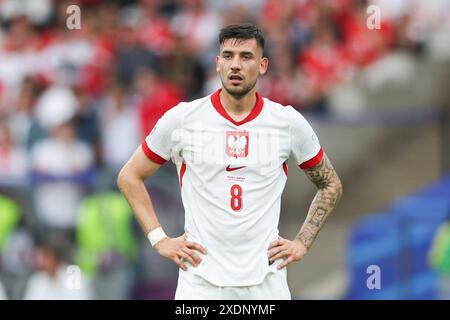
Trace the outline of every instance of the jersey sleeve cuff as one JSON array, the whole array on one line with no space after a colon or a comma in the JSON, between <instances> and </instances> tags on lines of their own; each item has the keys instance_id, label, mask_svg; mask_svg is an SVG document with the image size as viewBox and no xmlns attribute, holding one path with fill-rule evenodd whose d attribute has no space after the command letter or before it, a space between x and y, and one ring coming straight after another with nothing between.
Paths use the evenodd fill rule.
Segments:
<instances>
[{"instance_id":1,"label":"jersey sleeve cuff","mask_svg":"<svg viewBox=\"0 0 450 320\"><path fill-rule=\"evenodd\" d=\"M142 149L144 153L149 159L158 164L161 165L165 164L168 161L151 150L148 146L146 142L147 141L143 141L141 145Z\"/></svg>"},{"instance_id":2,"label":"jersey sleeve cuff","mask_svg":"<svg viewBox=\"0 0 450 320\"><path fill-rule=\"evenodd\" d=\"M299 167L304 170L315 166L319 164L323 158L324 153L322 148L320 148L319 152L312 158L300 164Z\"/></svg>"}]
</instances>

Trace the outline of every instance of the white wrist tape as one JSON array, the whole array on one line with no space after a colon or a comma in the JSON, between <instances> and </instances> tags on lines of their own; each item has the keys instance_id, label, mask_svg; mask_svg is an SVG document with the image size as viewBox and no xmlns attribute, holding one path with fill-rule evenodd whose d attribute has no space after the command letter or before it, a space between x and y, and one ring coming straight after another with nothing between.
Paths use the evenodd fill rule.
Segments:
<instances>
[{"instance_id":1,"label":"white wrist tape","mask_svg":"<svg viewBox=\"0 0 450 320\"><path fill-rule=\"evenodd\" d=\"M147 236L152 246L152 247L157 243L164 238L168 237L167 236L161 227L159 227L149 232Z\"/></svg>"}]
</instances>

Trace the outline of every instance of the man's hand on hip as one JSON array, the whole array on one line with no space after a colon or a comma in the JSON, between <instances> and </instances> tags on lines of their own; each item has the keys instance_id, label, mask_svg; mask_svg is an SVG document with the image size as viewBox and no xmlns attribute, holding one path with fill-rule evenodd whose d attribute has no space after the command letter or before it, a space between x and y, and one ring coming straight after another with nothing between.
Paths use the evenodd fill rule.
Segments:
<instances>
[{"instance_id":1,"label":"man's hand on hip","mask_svg":"<svg viewBox=\"0 0 450 320\"><path fill-rule=\"evenodd\" d=\"M173 261L182 269L186 272L187 268L183 261L184 260L188 262L192 265L196 267L201 263L201 258L196 254L194 250L196 250L206 255L206 250L200 244L186 240L186 234L176 238L171 238L167 237L161 240L153 246L154 248L160 255Z\"/></svg>"},{"instance_id":2,"label":"man's hand on hip","mask_svg":"<svg viewBox=\"0 0 450 320\"><path fill-rule=\"evenodd\" d=\"M307 247L298 239L292 241L279 237L279 239L272 242L271 243L268 249L268 255L269 261L274 261L281 258L284 258L284 261L276 268L281 269L287 265L292 262L301 260L305 255L308 251Z\"/></svg>"}]
</instances>

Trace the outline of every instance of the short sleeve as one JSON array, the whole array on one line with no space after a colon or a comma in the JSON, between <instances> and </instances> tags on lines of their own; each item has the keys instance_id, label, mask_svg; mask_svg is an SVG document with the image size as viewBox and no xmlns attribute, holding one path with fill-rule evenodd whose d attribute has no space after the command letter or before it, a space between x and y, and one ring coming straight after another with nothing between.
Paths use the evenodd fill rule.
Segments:
<instances>
[{"instance_id":1,"label":"short sleeve","mask_svg":"<svg viewBox=\"0 0 450 320\"><path fill-rule=\"evenodd\" d=\"M181 112L182 108L182 103L165 112L161 118L157 122L149 134L141 144L142 149L149 159L161 165L168 161L171 157L172 149L176 142L175 138L177 131L181 129L182 120L182 116Z\"/></svg>"},{"instance_id":2,"label":"short sleeve","mask_svg":"<svg viewBox=\"0 0 450 320\"><path fill-rule=\"evenodd\" d=\"M302 169L307 169L316 165L319 164L323 157L323 151L321 147L317 136L309 123L300 113L290 106L287 106L291 124L290 131L291 149L291 153L294 157L297 164Z\"/></svg>"}]
</instances>

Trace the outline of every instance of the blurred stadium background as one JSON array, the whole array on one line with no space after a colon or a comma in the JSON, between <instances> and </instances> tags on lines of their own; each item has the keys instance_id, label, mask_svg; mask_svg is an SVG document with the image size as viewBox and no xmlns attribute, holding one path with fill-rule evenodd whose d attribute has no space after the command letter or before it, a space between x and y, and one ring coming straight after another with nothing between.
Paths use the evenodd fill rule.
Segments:
<instances>
[{"instance_id":1,"label":"blurred stadium background","mask_svg":"<svg viewBox=\"0 0 450 320\"><path fill-rule=\"evenodd\" d=\"M316 0L135 0L114 1L0 0L0 299L49 298L100 299L172 299L176 287L177 269L174 264L161 258L152 250L114 184L117 172L163 113L180 101L193 99L213 92L221 85L214 69L218 32L223 25L251 20L263 29L267 43L266 55L270 58L269 72L260 81L259 90L265 97L296 107L311 123L344 182L344 197L322 230L311 251L304 260L289 267L288 278L293 297L299 299L450 299L450 255L450 124L450 2L446 0ZM183 233L183 213L175 167L168 163L147 183L161 222L170 236ZM292 165L283 201L280 229L281 236L294 238L303 221L315 190L303 174ZM80 266L84 279L80 290L67 290L68 265ZM81 7L81 30L67 30L67 7L73 3ZM381 14L380 30L367 28L368 5L377 5ZM381 273L381 289L370 290L367 285L370 265L379 266Z\"/></svg>"}]
</instances>

